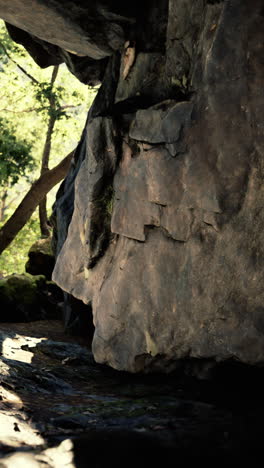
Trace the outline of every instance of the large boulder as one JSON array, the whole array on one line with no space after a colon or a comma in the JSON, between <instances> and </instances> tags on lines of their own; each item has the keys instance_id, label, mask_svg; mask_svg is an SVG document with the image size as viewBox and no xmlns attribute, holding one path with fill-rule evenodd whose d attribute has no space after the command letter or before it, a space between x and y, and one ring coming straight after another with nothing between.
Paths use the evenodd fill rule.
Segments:
<instances>
[{"instance_id":1,"label":"large boulder","mask_svg":"<svg viewBox=\"0 0 264 468\"><path fill-rule=\"evenodd\" d=\"M263 0L227 0L223 2L199 0L162 0L127 6L107 0L103 6L100 1L86 4L86 21L80 21L73 6L84 2L69 1L67 10L56 1L45 2L45 8L37 9L39 0L30 3L36 9L37 21L24 14L29 3L16 0L17 8L0 1L0 14L11 23L57 46L97 59L107 59L103 82L90 112L84 133L74 160L80 162L69 173L70 198L66 194L67 178L55 206L56 217L63 226L61 239L59 229L56 234L59 245L53 279L63 289L92 307L95 327L93 350L96 360L120 370L147 372L157 368L165 372L177 366L179 360L190 358L205 358L219 361L233 359L252 364L264 364L264 347L263 231L264 225L263 159L264 149L263 126L264 101L263 90L264 69L263 56L264 31L263 24ZM92 38L91 30L94 17L97 30ZM109 37L105 27L111 23L113 27ZM41 23L41 13L51 20ZM67 208L67 216L62 215L63 206Z\"/></svg>"}]
</instances>

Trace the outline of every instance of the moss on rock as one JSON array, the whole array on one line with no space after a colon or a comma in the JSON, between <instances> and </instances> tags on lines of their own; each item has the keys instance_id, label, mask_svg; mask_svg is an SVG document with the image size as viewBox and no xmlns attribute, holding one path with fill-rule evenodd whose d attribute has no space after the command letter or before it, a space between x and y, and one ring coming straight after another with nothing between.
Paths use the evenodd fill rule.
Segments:
<instances>
[{"instance_id":1,"label":"moss on rock","mask_svg":"<svg viewBox=\"0 0 264 468\"><path fill-rule=\"evenodd\" d=\"M1 308L0 317L0 321L9 322L18 321L22 322L27 321L46 318L50 315L54 313L54 308L50 302L49 298L48 287L49 286L44 275L33 276L26 273L24 274L16 274L0 279L0 302Z\"/></svg>"},{"instance_id":2,"label":"moss on rock","mask_svg":"<svg viewBox=\"0 0 264 468\"><path fill-rule=\"evenodd\" d=\"M37 298L39 287L45 285L45 279L44 275L32 276L28 274L24 274L18 275L18 273L0 280L0 297L5 296L9 300L15 300L24 302L26 304L32 304Z\"/></svg>"},{"instance_id":3,"label":"moss on rock","mask_svg":"<svg viewBox=\"0 0 264 468\"><path fill-rule=\"evenodd\" d=\"M40 239L33 244L30 249L28 253L29 259L26 265L26 271L32 275L44 275L47 279L51 279L52 272L54 267L55 261L54 255L52 249L51 242L51 238L43 238L45 239Z\"/></svg>"}]
</instances>

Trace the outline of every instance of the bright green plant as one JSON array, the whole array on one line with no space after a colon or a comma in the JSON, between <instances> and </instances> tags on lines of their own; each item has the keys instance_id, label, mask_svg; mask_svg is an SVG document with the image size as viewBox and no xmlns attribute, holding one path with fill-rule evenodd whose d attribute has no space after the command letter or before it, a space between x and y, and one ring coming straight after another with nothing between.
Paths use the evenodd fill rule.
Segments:
<instances>
[{"instance_id":1,"label":"bright green plant","mask_svg":"<svg viewBox=\"0 0 264 468\"><path fill-rule=\"evenodd\" d=\"M9 188L16 184L21 176L25 176L34 170L36 164L31 152L32 145L26 141L16 136L14 127L12 123L0 117L0 186Z\"/></svg>"},{"instance_id":2,"label":"bright green plant","mask_svg":"<svg viewBox=\"0 0 264 468\"><path fill-rule=\"evenodd\" d=\"M6 276L11 274L15 272L16 273L20 274L25 272L25 265L28 259L28 252L33 243L40 237L40 232L38 219L36 215L34 215L27 224L19 233L11 245L1 254L0 259L0 275ZM0 223L0 229L2 224Z\"/></svg>"}]
</instances>

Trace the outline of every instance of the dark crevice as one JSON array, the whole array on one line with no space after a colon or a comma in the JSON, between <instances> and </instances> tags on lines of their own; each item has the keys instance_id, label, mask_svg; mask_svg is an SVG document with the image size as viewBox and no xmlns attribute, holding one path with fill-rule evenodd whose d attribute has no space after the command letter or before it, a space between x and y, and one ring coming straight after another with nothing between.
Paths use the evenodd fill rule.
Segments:
<instances>
[{"instance_id":1,"label":"dark crevice","mask_svg":"<svg viewBox=\"0 0 264 468\"><path fill-rule=\"evenodd\" d=\"M215 4L223 3L227 0L206 0L206 3L210 5L210 4L214 5Z\"/></svg>"},{"instance_id":2,"label":"dark crevice","mask_svg":"<svg viewBox=\"0 0 264 468\"><path fill-rule=\"evenodd\" d=\"M113 236L111 232L111 218L113 207L114 190L113 189L113 178L104 181L104 189L101 195L96 199L95 203L96 207L94 211L96 211L95 216L92 216L91 226L89 239L90 249L91 254L89 260L87 267L90 269L94 267L97 263L99 259L103 256Z\"/></svg>"},{"instance_id":3,"label":"dark crevice","mask_svg":"<svg viewBox=\"0 0 264 468\"><path fill-rule=\"evenodd\" d=\"M114 105L112 111L114 116L125 114L132 114L140 110L144 110L159 104L162 106L162 101L173 100L177 102L191 101L194 93L188 91L184 91L177 86L171 87L169 92L167 92L162 97L149 94L149 95L134 96L118 103Z\"/></svg>"}]
</instances>

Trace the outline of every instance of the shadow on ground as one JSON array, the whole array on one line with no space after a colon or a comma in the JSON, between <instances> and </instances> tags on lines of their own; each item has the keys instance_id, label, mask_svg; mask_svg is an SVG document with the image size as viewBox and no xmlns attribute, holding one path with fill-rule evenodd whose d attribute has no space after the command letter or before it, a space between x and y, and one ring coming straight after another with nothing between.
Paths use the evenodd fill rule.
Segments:
<instances>
[{"instance_id":1,"label":"shadow on ground","mask_svg":"<svg viewBox=\"0 0 264 468\"><path fill-rule=\"evenodd\" d=\"M187 362L172 375L132 375L116 371L95 363L89 347L84 340L65 335L61 323L55 320L26 323L0 324L1 355L0 360L0 467L65 467L72 468L95 467L131 467L176 466L178 461L213 460L214 466L234 457L237 461L250 457L252 463L261 447L264 410L263 397L262 369L252 369L232 363L212 369L206 362ZM189 374L196 372L202 380Z\"/></svg>"}]
</instances>

